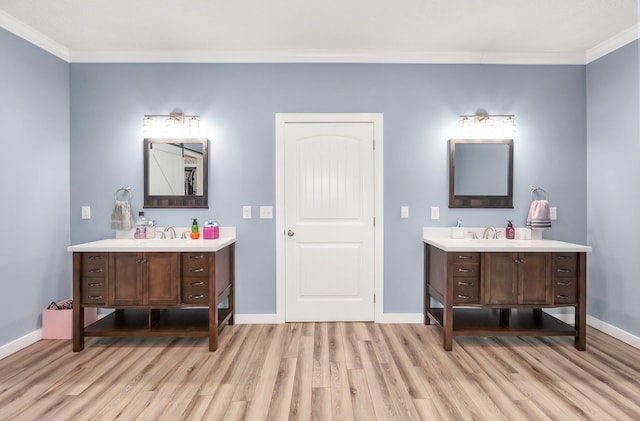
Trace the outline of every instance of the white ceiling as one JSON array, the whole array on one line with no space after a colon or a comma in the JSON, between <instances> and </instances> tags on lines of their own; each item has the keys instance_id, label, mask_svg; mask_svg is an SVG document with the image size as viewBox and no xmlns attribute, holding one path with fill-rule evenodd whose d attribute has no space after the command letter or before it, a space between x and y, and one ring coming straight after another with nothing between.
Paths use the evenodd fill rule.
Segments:
<instances>
[{"instance_id":1,"label":"white ceiling","mask_svg":"<svg viewBox=\"0 0 640 421\"><path fill-rule=\"evenodd\" d=\"M70 62L387 62L413 63L586 63L638 38L638 0L187 0L0 0L0 26Z\"/></svg>"}]
</instances>

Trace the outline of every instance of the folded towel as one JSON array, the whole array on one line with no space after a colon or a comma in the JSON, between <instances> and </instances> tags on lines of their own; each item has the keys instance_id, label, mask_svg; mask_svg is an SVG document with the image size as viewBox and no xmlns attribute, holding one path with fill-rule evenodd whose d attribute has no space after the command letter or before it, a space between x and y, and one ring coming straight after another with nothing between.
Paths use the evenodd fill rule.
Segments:
<instances>
[{"instance_id":1,"label":"folded towel","mask_svg":"<svg viewBox=\"0 0 640 421\"><path fill-rule=\"evenodd\" d=\"M531 204L527 219L527 223L526 225L532 229L542 230L546 229L551 228L550 210L548 200L533 200Z\"/></svg>"},{"instance_id":2,"label":"folded towel","mask_svg":"<svg viewBox=\"0 0 640 421\"><path fill-rule=\"evenodd\" d=\"M131 187L124 187L117 190L115 194L115 202L111 217L111 229L118 231L127 231L135 228L135 221L133 217L131 206ZM128 196L122 200L118 199L118 193L122 191Z\"/></svg>"}]
</instances>

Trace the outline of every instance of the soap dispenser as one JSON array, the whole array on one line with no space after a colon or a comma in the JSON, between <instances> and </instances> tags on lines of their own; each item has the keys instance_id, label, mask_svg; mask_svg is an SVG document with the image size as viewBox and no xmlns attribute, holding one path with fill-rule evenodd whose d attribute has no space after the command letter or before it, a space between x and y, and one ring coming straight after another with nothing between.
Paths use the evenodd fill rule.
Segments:
<instances>
[{"instance_id":1,"label":"soap dispenser","mask_svg":"<svg viewBox=\"0 0 640 421\"><path fill-rule=\"evenodd\" d=\"M198 239L200 235L199 230L197 219L198 218L193 218L192 227L191 231L190 236L192 239Z\"/></svg>"},{"instance_id":2,"label":"soap dispenser","mask_svg":"<svg viewBox=\"0 0 640 421\"><path fill-rule=\"evenodd\" d=\"M505 238L510 239L514 239L515 237L515 228L513 227L512 222L513 221L509 220L507 226L505 230Z\"/></svg>"}]
</instances>

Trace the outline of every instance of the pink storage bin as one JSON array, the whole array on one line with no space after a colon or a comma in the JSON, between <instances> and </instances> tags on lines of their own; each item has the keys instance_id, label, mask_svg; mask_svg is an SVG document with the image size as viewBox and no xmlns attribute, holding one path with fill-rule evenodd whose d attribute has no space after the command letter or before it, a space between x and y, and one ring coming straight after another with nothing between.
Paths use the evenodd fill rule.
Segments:
<instances>
[{"instance_id":1,"label":"pink storage bin","mask_svg":"<svg viewBox=\"0 0 640 421\"><path fill-rule=\"evenodd\" d=\"M205 226L203 229L203 238L206 239L215 239L219 238L219 228L218 226L208 227Z\"/></svg>"},{"instance_id":2,"label":"pink storage bin","mask_svg":"<svg viewBox=\"0 0 640 421\"><path fill-rule=\"evenodd\" d=\"M42 318L42 339L72 339L72 316L73 310L69 309L56 309L52 310L48 309L43 309ZM97 308L84 308L84 323L85 327L97 321Z\"/></svg>"}]
</instances>

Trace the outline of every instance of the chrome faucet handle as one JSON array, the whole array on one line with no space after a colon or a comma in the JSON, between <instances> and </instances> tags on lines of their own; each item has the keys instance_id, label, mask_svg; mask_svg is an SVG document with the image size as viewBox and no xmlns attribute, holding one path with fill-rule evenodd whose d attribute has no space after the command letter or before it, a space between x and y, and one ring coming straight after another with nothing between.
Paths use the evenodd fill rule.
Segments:
<instances>
[{"instance_id":1,"label":"chrome faucet handle","mask_svg":"<svg viewBox=\"0 0 640 421\"><path fill-rule=\"evenodd\" d=\"M184 239L188 238L189 231L184 231L181 236L182 239Z\"/></svg>"},{"instance_id":2,"label":"chrome faucet handle","mask_svg":"<svg viewBox=\"0 0 640 421\"><path fill-rule=\"evenodd\" d=\"M472 239L478 239L478 237L476 233L477 232L472 232Z\"/></svg>"}]
</instances>

